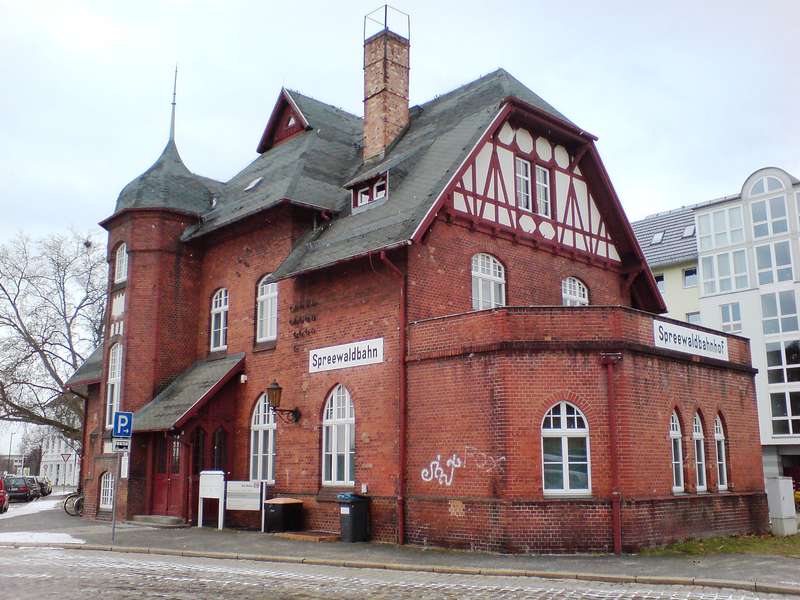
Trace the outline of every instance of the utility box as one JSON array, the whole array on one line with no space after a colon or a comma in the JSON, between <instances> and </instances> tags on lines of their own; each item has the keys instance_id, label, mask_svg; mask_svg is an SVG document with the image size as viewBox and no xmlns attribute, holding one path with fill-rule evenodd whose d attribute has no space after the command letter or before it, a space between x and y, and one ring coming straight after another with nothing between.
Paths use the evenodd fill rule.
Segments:
<instances>
[{"instance_id":1,"label":"utility box","mask_svg":"<svg viewBox=\"0 0 800 600\"><path fill-rule=\"evenodd\" d=\"M340 509L340 527L341 531L340 536L342 542L360 542L369 540L369 498L351 493L342 493L337 495L337 499Z\"/></svg>"},{"instance_id":2,"label":"utility box","mask_svg":"<svg viewBox=\"0 0 800 600\"><path fill-rule=\"evenodd\" d=\"M292 498L284 498L278 497L265 501L265 531L269 532L298 531L303 529L303 504L301 500Z\"/></svg>"},{"instance_id":3,"label":"utility box","mask_svg":"<svg viewBox=\"0 0 800 600\"><path fill-rule=\"evenodd\" d=\"M796 534L798 530L797 517L794 499L793 482L791 477L767 478L766 487L772 531L775 536L787 536Z\"/></svg>"}]
</instances>

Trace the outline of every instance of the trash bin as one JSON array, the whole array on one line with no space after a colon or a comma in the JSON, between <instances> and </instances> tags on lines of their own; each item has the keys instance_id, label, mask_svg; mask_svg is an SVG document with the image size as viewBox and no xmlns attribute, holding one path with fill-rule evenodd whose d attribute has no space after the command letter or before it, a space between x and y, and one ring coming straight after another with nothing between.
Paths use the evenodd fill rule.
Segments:
<instances>
[{"instance_id":1,"label":"trash bin","mask_svg":"<svg viewBox=\"0 0 800 600\"><path fill-rule=\"evenodd\" d=\"M269 532L298 531L303 529L303 504L301 500L292 498L283 498L279 497L265 501L265 531Z\"/></svg>"},{"instance_id":2,"label":"trash bin","mask_svg":"<svg viewBox=\"0 0 800 600\"><path fill-rule=\"evenodd\" d=\"M342 493L337 495L340 509L340 526L341 530L340 537L342 542L353 542L368 541L369 537L369 498L352 493Z\"/></svg>"}]
</instances>

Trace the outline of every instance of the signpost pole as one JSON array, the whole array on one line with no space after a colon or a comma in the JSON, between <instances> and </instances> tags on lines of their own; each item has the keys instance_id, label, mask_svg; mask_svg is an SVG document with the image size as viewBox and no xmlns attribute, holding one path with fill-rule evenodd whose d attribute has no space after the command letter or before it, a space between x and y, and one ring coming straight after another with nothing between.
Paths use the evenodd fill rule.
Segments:
<instances>
[{"instance_id":1,"label":"signpost pole","mask_svg":"<svg viewBox=\"0 0 800 600\"><path fill-rule=\"evenodd\" d=\"M116 464L113 495L112 502L112 534L111 538L112 546L115 542L116 524L116 515L117 495L120 466L120 453L116 451Z\"/></svg>"}]
</instances>

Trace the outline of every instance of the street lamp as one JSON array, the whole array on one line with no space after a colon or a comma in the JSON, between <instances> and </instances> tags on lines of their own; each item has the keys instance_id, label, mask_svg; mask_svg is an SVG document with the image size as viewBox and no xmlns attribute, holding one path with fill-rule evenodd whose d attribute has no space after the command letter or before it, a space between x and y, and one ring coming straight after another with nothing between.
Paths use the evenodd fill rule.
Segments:
<instances>
[{"instance_id":1,"label":"street lamp","mask_svg":"<svg viewBox=\"0 0 800 600\"><path fill-rule=\"evenodd\" d=\"M273 381L267 388L266 392L269 406L284 422L291 423L297 423L300 418L300 412L298 408L288 409L279 408L280 406L282 392L282 388L275 379Z\"/></svg>"}]
</instances>

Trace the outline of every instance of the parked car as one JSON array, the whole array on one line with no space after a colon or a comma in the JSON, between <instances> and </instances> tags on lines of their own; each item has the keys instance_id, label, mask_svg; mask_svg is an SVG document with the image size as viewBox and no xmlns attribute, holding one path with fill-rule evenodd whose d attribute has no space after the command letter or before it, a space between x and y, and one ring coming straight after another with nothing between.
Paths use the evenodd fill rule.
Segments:
<instances>
[{"instance_id":1,"label":"parked car","mask_svg":"<svg viewBox=\"0 0 800 600\"><path fill-rule=\"evenodd\" d=\"M37 476L35 478L39 486L41 495L42 497L50 495L52 492L52 484L46 476Z\"/></svg>"},{"instance_id":2,"label":"parked car","mask_svg":"<svg viewBox=\"0 0 800 600\"><path fill-rule=\"evenodd\" d=\"M15 500L30 501L39 496L34 495L34 490L32 490L25 477L17 476L7 476L4 481L6 490L10 500Z\"/></svg>"},{"instance_id":3,"label":"parked car","mask_svg":"<svg viewBox=\"0 0 800 600\"><path fill-rule=\"evenodd\" d=\"M27 476L23 479L25 479L34 497L34 498L38 498L42 496L40 487L35 477L31 476Z\"/></svg>"},{"instance_id":4,"label":"parked car","mask_svg":"<svg viewBox=\"0 0 800 600\"><path fill-rule=\"evenodd\" d=\"M9 495L5 488L4 479L0 479L0 514L7 512L9 508L10 500Z\"/></svg>"}]
</instances>

